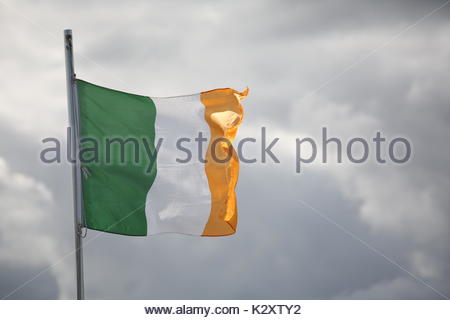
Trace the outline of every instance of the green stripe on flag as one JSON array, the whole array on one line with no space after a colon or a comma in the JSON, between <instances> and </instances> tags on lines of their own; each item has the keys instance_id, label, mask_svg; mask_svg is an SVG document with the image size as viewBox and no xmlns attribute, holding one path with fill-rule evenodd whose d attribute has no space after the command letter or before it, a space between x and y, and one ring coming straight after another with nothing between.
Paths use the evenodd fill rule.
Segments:
<instances>
[{"instance_id":1,"label":"green stripe on flag","mask_svg":"<svg viewBox=\"0 0 450 320\"><path fill-rule=\"evenodd\" d=\"M149 157L149 151L155 155L155 129L156 107L152 100L148 97L130 94L101 87L81 80L77 80L80 114L80 131L81 145L80 150L82 170L82 180L85 226L91 229L120 234L142 236L147 234L147 225L145 213L146 194L156 178L156 158ZM136 153L136 140L139 146Z\"/></svg>"}]
</instances>

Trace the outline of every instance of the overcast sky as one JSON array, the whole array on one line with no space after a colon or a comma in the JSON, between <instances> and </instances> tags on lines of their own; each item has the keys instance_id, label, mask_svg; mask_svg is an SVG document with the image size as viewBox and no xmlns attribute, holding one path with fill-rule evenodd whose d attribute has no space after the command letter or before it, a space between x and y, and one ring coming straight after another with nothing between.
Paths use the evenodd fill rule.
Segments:
<instances>
[{"instance_id":1,"label":"overcast sky","mask_svg":"<svg viewBox=\"0 0 450 320\"><path fill-rule=\"evenodd\" d=\"M201 238L170 234L144 238L112 235L89 230L85 242L85 274L86 298L93 299L441 299L450 296L450 201L449 197L450 79L450 6L443 1L101 1L24 1L0 0L0 219L0 296L12 299L75 298L71 175L69 165L44 165L38 160L43 138L53 136L65 140L67 116L63 40L63 29L73 28L77 77L115 89L152 96L167 96L194 93L219 87L250 88L249 98L244 101L245 118L237 137L260 137L260 128L265 125L269 138L281 138L274 148L282 163L242 164L238 186L239 225L237 235L221 238ZM318 159L295 174L295 138L312 137L318 141L324 125L330 136L340 137L344 142L356 136L370 140L378 130L389 140L402 135L412 143L413 153L407 164L376 164L371 143L369 162L354 165L346 159L338 165L330 153L330 163L322 164L319 151ZM259 155L259 144L248 153Z\"/></svg>"}]
</instances>

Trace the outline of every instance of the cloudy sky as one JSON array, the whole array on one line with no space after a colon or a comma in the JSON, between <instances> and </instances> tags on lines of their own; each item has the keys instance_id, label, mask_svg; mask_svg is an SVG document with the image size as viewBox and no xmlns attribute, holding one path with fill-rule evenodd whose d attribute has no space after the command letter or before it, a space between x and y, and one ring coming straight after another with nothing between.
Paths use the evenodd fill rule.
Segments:
<instances>
[{"instance_id":1,"label":"cloudy sky","mask_svg":"<svg viewBox=\"0 0 450 320\"><path fill-rule=\"evenodd\" d=\"M77 76L97 84L144 95L165 96L194 93L218 87L251 88L245 104L245 119L237 138L256 137L259 143L247 153L260 157L260 127L266 127L269 138L281 138L274 150L282 163L242 164L238 186L239 224L237 235L223 238L198 238L172 234L143 238L118 236L89 231L85 240L85 270L86 298L94 299L444 299L450 296L450 202L449 197L450 79L450 5L444 1L138 1L44 1L0 0L0 241L0 296L11 299L66 299L75 297L71 171L67 164L43 165L39 159L43 137L65 138L67 119L63 39L63 29L73 28ZM326 165L321 162L321 149L315 162L303 166L300 175L295 172L295 138L313 137L320 143L322 127L327 127L329 135L341 138L344 143L355 136L370 140L378 130L389 140L405 136L413 146L412 158L405 164L376 164L372 143L368 162L352 165L344 155L342 163L337 163L332 152Z\"/></svg>"}]
</instances>

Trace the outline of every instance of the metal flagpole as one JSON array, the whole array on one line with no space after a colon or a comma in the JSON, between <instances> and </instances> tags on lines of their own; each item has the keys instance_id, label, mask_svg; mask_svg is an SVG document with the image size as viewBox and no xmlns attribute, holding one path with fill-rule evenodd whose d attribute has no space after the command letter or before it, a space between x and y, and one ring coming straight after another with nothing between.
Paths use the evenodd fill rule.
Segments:
<instances>
[{"instance_id":1,"label":"metal flagpole","mask_svg":"<svg viewBox=\"0 0 450 320\"><path fill-rule=\"evenodd\" d=\"M73 197L74 209L75 244L76 262L77 297L78 300L83 300L84 298L83 260L82 243L82 210L81 201L82 197L81 188L81 169L79 159L79 111L76 78L74 70L73 48L72 41L72 30L68 29L64 31L65 55L66 77L67 94L69 115L73 143L70 149L73 155L75 153L75 160L72 164Z\"/></svg>"}]
</instances>

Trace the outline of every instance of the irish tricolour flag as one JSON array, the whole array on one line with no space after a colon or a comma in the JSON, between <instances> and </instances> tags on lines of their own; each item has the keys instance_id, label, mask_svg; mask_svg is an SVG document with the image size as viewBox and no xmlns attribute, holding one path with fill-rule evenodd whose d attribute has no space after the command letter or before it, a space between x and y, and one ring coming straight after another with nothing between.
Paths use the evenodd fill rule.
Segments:
<instances>
[{"instance_id":1,"label":"irish tricolour flag","mask_svg":"<svg viewBox=\"0 0 450 320\"><path fill-rule=\"evenodd\" d=\"M240 102L247 95L247 91L241 93L229 88L212 90L193 95L163 98L154 98L122 92L98 86L81 80L77 80L80 138L80 158L82 174L82 188L84 224L87 228L114 233L139 236L169 232L205 236L223 236L235 233L237 222L237 205L235 191L239 169L238 157L231 144L243 117L243 109Z\"/></svg>"}]
</instances>

